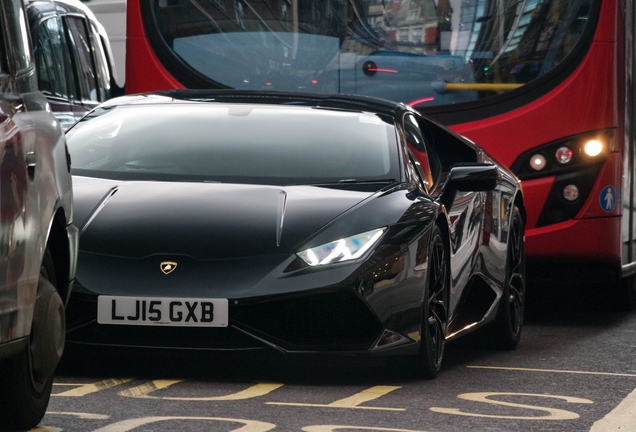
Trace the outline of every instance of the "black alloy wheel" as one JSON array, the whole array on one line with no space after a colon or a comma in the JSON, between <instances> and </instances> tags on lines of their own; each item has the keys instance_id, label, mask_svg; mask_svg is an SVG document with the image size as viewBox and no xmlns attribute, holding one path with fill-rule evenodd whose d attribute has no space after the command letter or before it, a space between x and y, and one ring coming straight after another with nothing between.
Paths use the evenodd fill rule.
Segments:
<instances>
[{"instance_id":1,"label":"black alloy wheel","mask_svg":"<svg viewBox=\"0 0 636 432\"><path fill-rule=\"evenodd\" d=\"M425 302L422 315L422 326L420 346L420 350L415 360L414 371L416 375L430 379L436 377L441 367L444 353L446 332L448 320L449 272L449 265L445 246L440 228L436 224L432 231L429 247L427 281L425 293Z\"/></svg>"},{"instance_id":2,"label":"black alloy wheel","mask_svg":"<svg viewBox=\"0 0 636 432\"><path fill-rule=\"evenodd\" d=\"M504 290L496 320L494 324L494 343L498 348L510 350L516 348L520 341L525 311L526 279L526 267L524 245L524 221L519 209L515 204L513 208L509 230L507 261L506 266L506 276Z\"/></svg>"}]
</instances>

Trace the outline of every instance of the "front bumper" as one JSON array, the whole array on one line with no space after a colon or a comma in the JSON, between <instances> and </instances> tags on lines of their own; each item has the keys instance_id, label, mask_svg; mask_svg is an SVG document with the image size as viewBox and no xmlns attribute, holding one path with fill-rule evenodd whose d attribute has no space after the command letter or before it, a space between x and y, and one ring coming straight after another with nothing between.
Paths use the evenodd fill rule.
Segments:
<instances>
[{"instance_id":1,"label":"front bumper","mask_svg":"<svg viewBox=\"0 0 636 432\"><path fill-rule=\"evenodd\" d=\"M285 353L369 353L382 347L381 351L408 346L416 350L416 341L386 331L376 316L353 290L343 287L306 293L249 299L230 299L229 314L230 319L228 328L204 328L105 325L96 323L97 296L75 293L69 305L67 319L69 329L66 340L69 344L127 347L210 350L215 351L242 351L271 349ZM392 336L392 343L389 347L382 339Z\"/></svg>"}]
</instances>

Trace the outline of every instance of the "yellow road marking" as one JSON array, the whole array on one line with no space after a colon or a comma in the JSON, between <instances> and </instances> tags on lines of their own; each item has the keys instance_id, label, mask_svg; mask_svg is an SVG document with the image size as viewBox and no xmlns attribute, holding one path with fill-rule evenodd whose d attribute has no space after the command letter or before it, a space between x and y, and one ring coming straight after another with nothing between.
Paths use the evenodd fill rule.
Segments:
<instances>
[{"instance_id":1,"label":"yellow road marking","mask_svg":"<svg viewBox=\"0 0 636 432\"><path fill-rule=\"evenodd\" d=\"M109 415L97 414L77 412L63 412L47 411L45 415L59 415L74 416L82 419L101 420L109 419L110 417Z\"/></svg>"},{"instance_id":2,"label":"yellow road marking","mask_svg":"<svg viewBox=\"0 0 636 432\"><path fill-rule=\"evenodd\" d=\"M531 405L514 403L489 399L492 396L518 396L560 399L568 403L587 404L593 404L594 402L590 400L576 397L540 394L520 393L484 392L471 393L461 394L457 396L460 399L484 403L539 411L547 413L547 415L541 416L520 416L498 415L475 413L466 412L456 408L431 407L430 410L439 413L475 417L490 418L524 420L569 420L576 419L580 417L577 413L560 409Z\"/></svg>"},{"instance_id":3,"label":"yellow road marking","mask_svg":"<svg viewBox=\"0 0 636 432\"><path fill-rule=\"evenodd\" d=\"M338 400L328 404L316 404L294 403L270 402L266 402L266 404L292 406L315 407L340 408L359 409L397 411L404 411L407 409L399 408L394 408L372 407L360 406L360 404L376 399L400 388L399 386L375 386L373 387L358 393L350 397Z\"/></svg>"},{"instance_id":4,"label":"yellow road marking","mask_svg":"<svg viewBox=\"0 0 636 432\"><path fill-rule=\"evenodd\" d=\"M149 393L166 388L174 384L179 383L185 380L156 380L128 389L122 391L117 394L128 397L143 398L156 398L152 396L147 396Z\"/></svg>"},{"instance_id":5,"label":"yellow road marking","mask_svg":"<svg viewBox=\"0 0 636 432\"><path fill-rule=\"evenodd\" d=\"M127 378L123 379L119 379L115 378L113 379L109 379L94 383L88 384L76 384L77 388L59 393L51 394L51 396L76 397L80 397L83 396L116 386L133 380ZM70 386L74 384L64 384L66 386Z\"/></svg>"},{"instance_id":6,"label":"yellow road marking","mask_svg":"<svg viewBox=\"0 0 636 432\"><path fill-rule=\"evenodd\" d=\"M633 429L634 425L636 425L636 388L615 408L603 418L595 422L589 432L622 431L628 431Z\"/></svg>"},{"instance_id":7,"label":"yellow road marking","mask_svg":"<svg viewBox=\"0 0 636 432\"><path fill-rule=\"evenodd\" d=\"M406 409L402 408L371 407L362 406L342 407L336 406L329 404L319 404L297 403L271 402L265 402L265 404L274 405L288 406L307 407L330 408L346 408L350 409L373 410L396 411L406 411Z\"/></svg>"},{"instance_id":8,"label":"yellow road marking","mask_svg":"<svg viewBox=\"0 0 636 432\"><path fill-rule=\"evenodd\" d=\"M356 430L386 431L389 432L425 432L420 430L400 429L389 428L375 427L353 426L339 425L317 425L315 426L307 426L301 429L302 431L307 432L333 432L339 429Z\"/></svg>"},{"instance_id":9,"label":"yellow road marking","mask_svg":"<svg viewBox=\"0 0 636 432\"><path fill-rule=\"evenodd\" d=\"M261 383L253 385L246 389L238 392L222 396L204 397L181 397L159 396L152 396L148 394L158 390L167 388L185 380L157 380L119 392L120 396L139 398L169 400L194 401L232 401L248 399L263 396L284 385L277 383Z\"/></svg>"},{"instance_id":10,"label":"yellow road marking","mask_svg":"<svg viewBox=\"0 0 636 432\"><path fill-rule=\"evenodd\" d=\"M565 370L538 369L532 368L499 367L492 366L467 366L467 368L480 369L506 370L511 371L525 371L532 372L555 373L577 374L590 375L616 376L629 377L636 377L636 374L616 373L583 371Z\"/></svg>"},{"instance_id":11,"label":"yellow road marking","mask_svg":"<svg viewBox=\"0 0 636 432\"><path fill-rule=\"evenodd\" d=\"M141 426L162 421L185 420L194 420L215 421L239 423L245 425L237 429L230 429L234 432L265 432L275 428L276 425L269 423L257 421L237 419L228 418L206 417L172 416L156 416L131 419L121 421L96 430L93 432L126 432Z\"/></svg>"}]
</instances>

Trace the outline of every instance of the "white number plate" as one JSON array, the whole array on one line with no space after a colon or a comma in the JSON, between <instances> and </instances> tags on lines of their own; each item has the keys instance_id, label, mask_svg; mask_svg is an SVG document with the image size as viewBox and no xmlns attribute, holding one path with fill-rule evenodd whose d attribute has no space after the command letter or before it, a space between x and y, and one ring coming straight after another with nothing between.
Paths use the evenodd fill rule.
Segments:
<instances>
[{"instance_id":1,"label":"white number plate","mask_svg":"<svg viewBox=\"0 0 636 432\"><path fill-rule=\"evenodd\" d=\"M192 298L139 297L113 296L98 296L98 303L97 320L99 324L132 325L138 325L151 326L156 325L190 327L228 327L228 299Z\"/></svg>"}]
</instances>

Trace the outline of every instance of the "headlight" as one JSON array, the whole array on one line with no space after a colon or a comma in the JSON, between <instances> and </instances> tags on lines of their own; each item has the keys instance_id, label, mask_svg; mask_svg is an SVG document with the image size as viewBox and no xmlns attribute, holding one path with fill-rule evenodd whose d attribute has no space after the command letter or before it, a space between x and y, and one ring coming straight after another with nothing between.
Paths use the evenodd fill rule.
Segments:
<instances>
[{"instance_id":1,"label":"headlight","mask_svg":"<svg viewBox=\"0 0 636 432\"><path fill-rule=\"evenodd\" d=\"M511 170L522 180L537 178L563 175L600 166L605 162L610 153L616 151L617 147L614 130L607 129L577 135L554 141L527 151L520 155L511 166Z\"/></svg>"},{"instance_id":2,"label":"headlight","mask_svg":"<svg viewBox=\"0 0 636 432\"><path fill-rule=\"evenodd\" d=\"M302 251L296 254L309 265L314 266L346 261L356 259L360 257L376 243L387 228L379 228L373 230L318 246Z\"/></svg>"},{"instance_id":3,"label":"headlight","mask_svg":"<svg viewBox=\"0 0 636 432\"><path fill-rule=\"evenodd\" d=\"M577 200L578 199L580 194L579 189L576 185L572 184L567 184L563 189L563 197L568 201L572 202Z\"/></svg>"},{"instance_id":4,"label":"headlight","mask_svg":"<svg viewBox=\"0 0 636 432\"><path fill-rule=\"evenodd\" d=\"M547 162L545 157L541 154L536 154L531 157L530 160L529 164L532 169L536 171L540 171L544 169L546 166Z\"/></svg>"},{"instance_id":5,"label":"headlight","mask_svg":"<svg viewBox=\"0 0 636 432\"><path fill-rule=\"evenodd\" d=\"M572 160L574 152L568 147L567 146L563 146L558 148L555 154L555 157L558 163L563 164L567 164Z\"/></svg>"},{"instance_id":6,"label":"headlight","mask_svg":"<svg viewBox=\"0 0 636 432\"><path fill-rule=\"evenodd\" d=\"M603 143L598 140L591 140L587 142L586 142L584 146L584 151L588 156L595 157L601 154L603 150Z\"/></svg>"}]
</instances>

